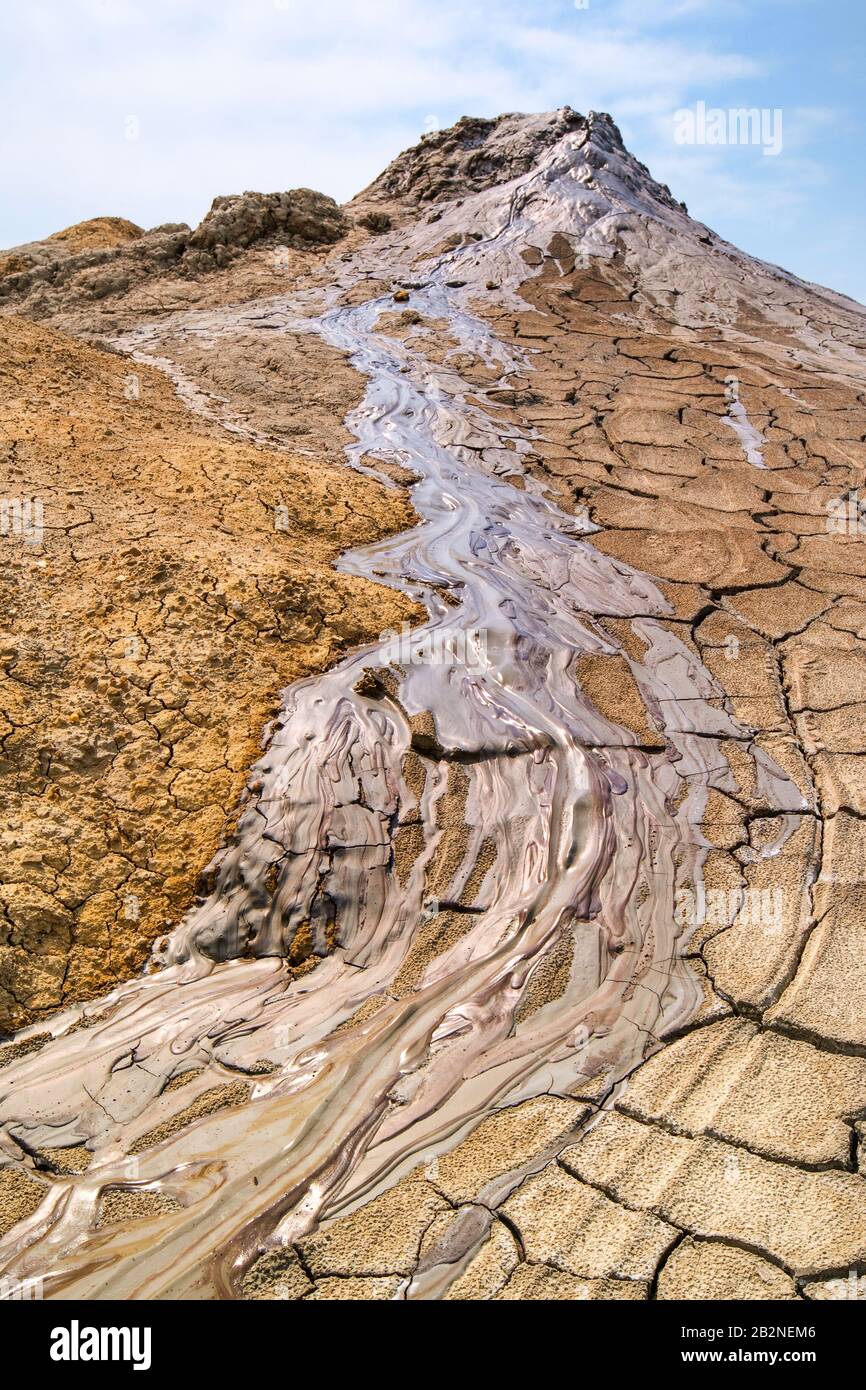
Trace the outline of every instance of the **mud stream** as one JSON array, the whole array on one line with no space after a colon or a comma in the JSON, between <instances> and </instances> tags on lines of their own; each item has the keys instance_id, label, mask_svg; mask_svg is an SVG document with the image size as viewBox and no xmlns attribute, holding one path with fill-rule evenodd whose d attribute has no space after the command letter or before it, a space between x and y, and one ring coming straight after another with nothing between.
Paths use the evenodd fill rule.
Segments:
<instances>
[{"instance_id":1,"label":"mud stream","mask_svg":"<svg viewBox=\"0 0 866 1390\"><path fill-rule=\"evenodd\" d=\"M86 1144L94 1156L85 1174L53 1177L41 1207L0 1241L0 1272L17 1278L43 1276L46 1297L236 1297L244 1271L261 1250L282 1245L357 1205L469 1133L493 1108L545 1093L601 1099L701 1003L701 988L681 955L687 933L675 918L677 891L699 886L707 845L699 830L709 789L737 791L719 740L736 739L754 763L758 792L782 812L804 808L799 791L726 710L724 692L665 622L670 606L652 579L593 549L590 524L560 510L531 479L517 486L531 440L504 429L447 359L440 366L375 327L391 298L340 308L335 291L321 302L281 300L178 318L171 331L219 337L237 332L319 332L369 378L365 401L346 421L356 439L348 462L365 467L373 457L403 463L419 476L411 495L422 522L413 531L344 556L342 568L401 588L424 603L430 620L289 689L265 754L252 773L237 833L210 868L211 891L154 951L158 969L52 1021L53 1040L0 1071L0 1132L7 1159L22 1164L34 1150ZM625 656L666 747L641 748L632 733L604 719L581 692L575 665L583 654L624 653L598 618L628 619L644 657ZM472 314L446 257L412 296L413 309L445 321L462 349L510 372L530 370ZM253 1085L250 1099L173 1129L171 1120L214 1086L246 1079ZM119 1190L159 1197L150 1216L102 1224L104 1193ZM566 945L571 956L564 987L557 997L533 996L533 981ZM308 931L320 963L296 979L286 961L298 931ZM147 360L152 330L142 329L131 344ZM790 828L782 814L778 841L762 853L776 853Z\"/></svg>"}]
</instances>

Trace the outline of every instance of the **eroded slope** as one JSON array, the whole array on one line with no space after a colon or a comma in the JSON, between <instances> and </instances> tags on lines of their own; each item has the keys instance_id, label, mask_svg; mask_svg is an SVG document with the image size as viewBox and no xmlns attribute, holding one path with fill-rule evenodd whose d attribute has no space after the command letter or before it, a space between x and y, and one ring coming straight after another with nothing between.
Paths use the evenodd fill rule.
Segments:
<instances>
[{"instance_id":1,"label":"eroded slope","mask_svg":"<svg viewBox=\"0 0 866 1390\"><path fill-rule=\"evenodd\" d=\"M266 722L277 710L281 687L311 670L325 668L347 649L412 611L396 594L331 569L341 550L412 523L405 493L352 476L326 462L243 444L189 413L162 374L22 320L0 317L2 497L42 503L41 534L32 511L28 530L16 535L12 510L3 537L0 706L2 710L3 856L0 1027L5 1032L53 1012L69 999L91 997L141 967L160 931L188 907L198 879L229 825ZM316 366L327 386L316 388L312 369L303 380L310 409L317 398L338 450L341 416L358 394L357 379L339 357L320 347Z\"/></svg>"}]
</instances>

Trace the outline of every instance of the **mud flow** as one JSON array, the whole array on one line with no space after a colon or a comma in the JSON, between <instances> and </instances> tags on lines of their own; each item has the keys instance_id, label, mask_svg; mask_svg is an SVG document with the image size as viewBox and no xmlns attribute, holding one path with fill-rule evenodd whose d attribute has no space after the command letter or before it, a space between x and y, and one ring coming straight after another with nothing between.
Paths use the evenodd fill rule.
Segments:
<instances>
[{"instance_id":1,"label":"mud flow","mask_svg":"<svg viewBox=\"0 0 866 1390\"><path fill-rule=\"evenodd\" d=\"M678 627L668 585L601 546L602 527L559 497L533 462L541 431L501 408L502 392L537 372L532 346L500 331L483 298L526 312L527 244L559 242L611 269L624 220L642 206L639 167L599 128L567 130L526 172L367 239L297 293L181 313L117 334L114 346L169 373L189 406L218 419L220 407L185 375L183 345L312 335L345 353L367 384L363 402L348 415L347 465L393 485L396 469L409 471L417 526L343 555L340 570L402 591L428 615L289 688L261 761L251 769L238 826L205 874L206 890L183 920L155 944L149 971L50 1020L50 1037L4 1066L0 1120L6 1157L56 1155L41 1201L0 1240L0 1269L11 1278L42 1277L49 1297L191 1298L255 1296L274 1284L298 1297L339 1267L341 1231L380 1209L386 1226L410 1219L396 1194L409 1192L418 1249L409 1265L381 1239L381 1266L357 1270L369 1297L443 1297L479 1255L514 1239L492 1213L528 1177L544 1169L549 1203L566 1202L564 1168L544 1165L596 1129L640 1064L702 1015L708 992L690 945L696 920L682 905L704 901L709 799L739 796L730 749L764 819L740 860L754 874L790 855L813 805ZM768 440L719 376L717 418L728 448L741 451L743 472L766 487ZM504 1111L525 1119L533 1141L515 1134L512 1161L478 1158L480 1177L463 1187L456 1162ZM619 722L594 699L593 670L621 670L648 715L642 732ZM651 1214L634 1238L655 1252L619 1278L643 1278L676 1233ZM674 243L687 217L652 184L653 215ZM651 246L645 253L655 309L664 304L664 272ZM225 409L222 423L261 442L269 433ZM806 903L817 871L805 860L796 872ZM57 1155L84 1155L76 1172L58 1168ZM489 386L473 381L465 363L484 364ZM590 1174L586 1200L606 1203ZM697 305L703 282L683 282Z\"/></svg>"}]
</instances>

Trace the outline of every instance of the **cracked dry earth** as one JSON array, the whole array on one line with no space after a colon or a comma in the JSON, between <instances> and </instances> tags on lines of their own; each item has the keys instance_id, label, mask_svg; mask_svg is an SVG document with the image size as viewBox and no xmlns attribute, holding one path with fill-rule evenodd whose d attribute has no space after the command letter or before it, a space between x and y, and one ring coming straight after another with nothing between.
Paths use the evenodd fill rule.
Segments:
<instances>
[{"instance_id":1,"label":"cracked dry earth","mask_svg":"<svg viewBox=\"0 0 866 1390\"><path fill-rule=\"evenodd\" d=\"M346 649L412 612L401 596L330 568L342 549L412 522L405 497L333 466L342 444L338 427L316 460L257 449L190 415L162 374L71 340L47 328L0 317L1 427L4 496L39 495L45 512L42 544L4 537L0 663L3 798L0 975L0 1027L7 1030L47 1016L69 1000L93 996L144 965L155 937L188 906L201 873L231 818L283 684L335 661ZM337 413L360 396L353 375L336 355L321 351L326 410Z\"/></svg>"},{"instance_id":2,"label":"cracked dry earth","mask_svg":"<svg viewBox=\"0 0 866 1390\"><path fill-rule=\"evenodd\" d=\"M4 668L4 990L13 1039L0 1051L0 1272L43 1279L46 1297L337 1299L797 1299L850 1297L866 1268L862 1127L866 1121L866 778L866 567L856 498L866 460L864 309L741 254L698 223L625 149L610 117L562 112L471 122L425 138L344 209L324 208L322 242L281 203L280 287L269 282L274 226L255 204L263 235L148 280L154 233L56 264L44 250L14 253L1 327L7 493L45 498L43 543L7 547Z\"/></svg>"}]
</instances>

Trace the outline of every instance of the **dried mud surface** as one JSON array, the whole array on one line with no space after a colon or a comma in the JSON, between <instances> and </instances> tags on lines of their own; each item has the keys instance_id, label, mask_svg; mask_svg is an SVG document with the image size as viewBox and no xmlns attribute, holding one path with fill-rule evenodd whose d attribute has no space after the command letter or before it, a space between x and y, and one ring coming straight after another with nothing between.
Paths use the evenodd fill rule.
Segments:
<instances>
[{"instance_id":1,"label":"dried mud surface","mask_svg":"<svg viewBox=\"0 0 866 1390\"><path fill-rule=\"evenodd\" d=\"M241 790L285 684L333 663L348 648L411 616L411 605L391 591L333 571L330 563L346 548L412 524L406 491L385 488L328 463L347 436L339 421L360 394L356 374L320 344L309 345L292 385L318 423L316 457L271 451L238 441L189 412L161 373L15 317L0 318L0 494L41 498L45 514L42 543L3 536L0 696L3 786L0 957L0 1030L6 1032L49 1015L71 1000L93 997L142 967L158 934L188 908L200 877L232 822Z\"/></svg>"},{"instance_id":2,"label":"dried mud surface","mask_svg":"<svg viewBox=\"0 0 866 1390\"><path fill-rule=\"evenodd\" d=\"M172 939L164 992L113 997L117 1020L74 1010L56 1019L57 1053L33 1029L8 1048L0 1193L0 1268L22 1275L50 1271L48 1293L308 1299L788 1299L849 1297L866 1272L863 1135L866 1118L866 778L866 554L861 530L827 525L863 482L866 427L863 309L743 257L700 226L622 150L609 117L592 121L575 180L590 198L568 222L557 194L518 198L541 165L545 191L583 138L586 122L566 112L457 125L411 150L345 210L349 229L336 252L294 252L291 293L261 288L267 253L254 248L197 284L195 313L164 318L157 284L106 306L60 306L59 322L87 336L116 335L138 362L1 318L6 367L22 397L4 428L14 493L25 481L63 509L64 523L7 572L34 664L9 640L6 754L18 789L7 829L7 958L15 1024L91 994L138 967L167 919L176 922L231 815L278 688L415 612L407 595L328 568L336 554L413 524L405 494L340 465L341 449L357 436L357 462L402 477L393 457L362 454L377 417L416 427L422 401L442 454L509 489L511 511L480 519L475 557L520 577L528 546L515 521L541 496L586 530L596 561L567 670L587 712L586 747L643 786L647 819L615 824L616 852L597 892L530 948L539 913L496 926L493 912L518 865L538 863L530 807L517 792L521 748L461 747L450 712L398 666L365 667L351 718L380 735L383 763L345 756L349 723L328 723L343 845L362 854L363 881L414 905L377 938L372 891L335 920L320 913L329 873L300 840L270 780L311 690L330 700L332 684L299 688L247 791L286 855L270 863L242 818L203 906ZM441 625L466 595L403 537L373 552L369 573L423 576ZM58 1085L61 1067L86 1068L80 1030L140 1073L124 1092L95 1068L101 1114ZM355 346L357 371L407 373L406 396L365 396L357 372L302 321L337 303L332 336ZM553 547L547 573L532 571L544 618L572 582ZM148 360L201 393L193 416ZM127 628L147 643L141 671L117 654ZM173 1024L177 989L211 1024ZM291 531L274 533L269 512L286 497L291 477ZM134 928L120 921L124 893L148 905ZM134 1032L123 1012L140 997L154 1019ZM44 980L29 976L45 940L56 944ZM122 380L141 373L141 400L124 402ZM267 913L251 884L267 869ZM248 1194L251 1154L264 1191ZM349 697L333 675L334 711ZM106 486L130 500L106 508ZM211 665L189 663L201 643Z\"/></svg>"},{"instance_id":3,"label":"dried mud surface","mask_svg":"<svg viewBox=\"0 0 866 1390\"><path fill-rule=\"evenodd\" d=\"M861 1122L866 1104L863 903L866 720L857 682L866 670L866 555L861 534L827 533L828 503L858 491L865 463L866 405L862 384L792 366L785 342L728 342L655 324L650 334L625 333L614 315L627 306L632 287L622 275L585 272L563 278L560 265L542 249L540 274L520 291L539 314L498 315L496 330L533 343L533 373L513 388L533 395L519 415L539 431L537 469L602 527L596 548L658 576L676 611L675 629L724 689L726 705L790 771L808 806L780 855L762 866L750 862L751 849L774 831L736 744L724 750L737 782L735 793L711 797L701 828L712 848L704 868L705 887L724 907L694 935L686 951L706 982L706 1001L690 1025L635 1072L587 1126L586 1137L517 1191L504 1213L525 1243L494 1297L616 1297L608 1291L508 1292L530 1264L596 1274L574 1245L591 1227L583 1202L605 1201L611 1223L627 1219L658 1241L640 1269L629 1269L633 1239L620 1245L605 1275L644 1281L642 1295L665 1299L847 1297L866 1254ZM647 713L616 672L592 680L593 700L644 739ZM762 434L766 472L756 473L724 421L733 377L750 420ZM760 893L778 895L762 921L750 906ZM578 421L568 396L573 391L582 403Z\"/></svg>"}]
</instances>

